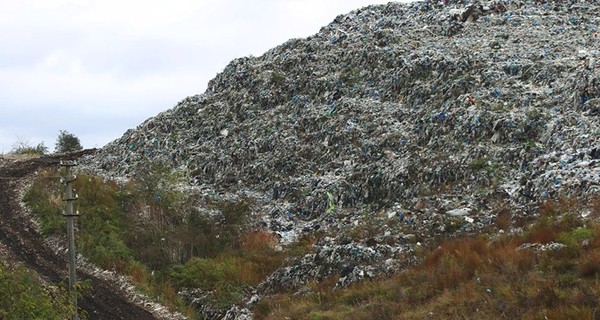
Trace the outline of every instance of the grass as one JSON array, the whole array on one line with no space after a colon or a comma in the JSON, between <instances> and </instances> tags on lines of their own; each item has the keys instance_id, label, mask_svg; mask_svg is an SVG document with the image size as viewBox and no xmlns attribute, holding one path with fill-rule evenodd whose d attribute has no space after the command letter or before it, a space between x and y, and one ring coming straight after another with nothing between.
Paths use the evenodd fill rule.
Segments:
<instances>
[{"instance_id":1,"label":"grass","mask_svg":"<svg viewBox=\"0 0 600 320\"><path fill-rule=\"evenodd\" d=\"M154 229L143 230L134 228L134 223L131 219L131 215L127 214L128 202L127 194L131 194L133 190L123 190L113 183L108 183L97 177L85 175L79 175L73 186L80 196L75 208L82 214L77 219L77 249L89 260L104 269L113 270L130 277L139 290L155 298L168 307L189 313L186 309L186 305L180 297L175 294L175 286L159 272L154 276L151 268L136 259L140 251L146 248L140 243L128 242L130 236L142 240L148 239L148 234L155 233ZM37 177L24 196L24 200L40 222L42 233L46 235L56 235L64 237L66 227L62 212L63 205L61 192L63 187L57 178L61 173L55 170L39 171ZM160 253L160 243L156 244ZM174 292L166 295L165 292Z\"/></svg>"},{"instance_id":2,"label":"grass","mask_svg":"<svg viewBox=\"0 0 600 320\"><path fill-rule=\"evenodd\" d=\"M260 231L252 231L244 234L240 240L241 246L234 250L228 250L211 259L204 259L196 257L189 260L186 264L174 267L171 275L178 287L190 287L199 288L213 293L214 300L218 306L224 308L240 300L247 289L256 286L269 275L283 264L285 259L289 254L285 252L274 250L277 240L272 233Z\"/></svg>"},{"instance_id":3,"label":"grass","mask_svg":"<svg viewBox=\"0 0 600 320\"><path fill-rule=\"evenodd\" d=\"M479 318L502 319L595 319L600 313L600 197L589 199L561 199L541 204L533 218L518 218L507 208L498 208L495 225L490 229L493 233L440 241L428 250L420 249L421 263L394 276L360 282L341 289L334 288L339 276L335 275L307 284L303 294L280 292L260 300L253 308L255 319L466 319ZM303 237L295 246L281 250L274 235L264 231L249 230L245 228L252 203L246 199L232 201L210 200L202 204L219 213L215 216L204 216L190 209L193 205L168 184L178 179L167 171L158 170L149 178L141 177L122 187L91 176L80 176L75 183L81 200L76 204L83 215L79 218L78 245L83 255L103 268L112 269L129 276L137 288L173 309L177 309L194 318L196 312L176 293L183 288L199 288L209 296L215 309L224 308L236 302L291 257L298 257L310 251L316 239L310 236ZM55 179L57 172L46 171L40 173L24 198L41 223L43 233L63 235L65 228L61 212L60 183ZM554 250L523 249L525 243L535 243L539 246L559 243L563 246ZM524 230L521 234L497 233L501 229L507 231L516 225ZM369 227L359 233L377 232ZM581 212L586 212L587 218L581 219Z\"/></svg>"},{"instance_id":4,"label":"grass","mask_svg":"<svg viewBox=\"0 0 600 320\"><path fill-rule=\"evenodd\" d=\"M1 154L0 152L0 158L2 158L10 160L25 160L29 159L36 158L40 157L40 154L36 153L29 153L17 154L11 153Z\"/></svg>"},{"instance_id":5,"label":"grass","mask_svg":"<svg viewBox=\"0 0 600 320\"><path fill-rule=\"evenodd\" d=\"M43 284L40 280L39 275L33 271L21 266L9 267L0 262L0 319L64 319L69 317L73 313L74 309L71 304L71 300L66 289L60 286Z\"/></svg>"},{"instance_id":6,"label":"grass","mask_svg":"<svg viewBox=\"0 0 600 320\"><path fill-rule=\"evenodd\" d=\"M477 318L506 319L597 319L600 315L600 225L597 220L583 221L576 215L583 210L590 210L596 219L600 217L599 202L597 198L585 203L569 200L562 200L543 204L538 211L540 218L528 227L524 234L499 236L492 240L483 235L443 241L426 254L420 264L392 277L360 282L343 289L334 289L335 281L326 280L320 283L312 283L308 294L298 296L291 293L280 293L263 299L254 307L255 319L469 319ZM523 243L544 243L558 242L564 245L562 249L541 251L520 248ZM506 229L510 223L510 213L501 209L501 219L497 220L497 228Z\"/></svg>"},{"instance_id":7,"label":"grass","mask_svg":"<svg viewBox=\"0 0 600 320\"><path fill-rule=\"evenodd\" d=\"M77 250L98 266L128 276L140 291L153 297L169 308L178 310L194 319L196 313L177 293L181 288L188 287L203 289L212 296L215 308L224 308L238 301L249 287L256 285L284 263L285 258L304 254L315 241L305 237L295 246L286 251L279 250L276 236L269 232L248 230L244 228L251 204L250 200L228 201L210 200L205 205L221 214L214 216L205 216L190 209L193 205L173 186L179 179L163 168L154 168L153 174L133 180L123 187L95 176L79 175L73 186L80 196L75 208L82 214L77 219ZM25 195L24 200L40 222L42 234L64 236L66 228L63 216L62 185L57 178L62 173L55 170L41 171Z\"/></svg>"}]
</instances>

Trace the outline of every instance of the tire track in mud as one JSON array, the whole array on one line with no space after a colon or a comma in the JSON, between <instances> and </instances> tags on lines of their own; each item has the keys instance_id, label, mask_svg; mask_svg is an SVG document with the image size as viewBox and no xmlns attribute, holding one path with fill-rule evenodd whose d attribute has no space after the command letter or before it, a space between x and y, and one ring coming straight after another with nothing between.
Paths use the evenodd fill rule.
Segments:
<instances>
[{"instance_id":1,"label":"tire track in mud","mask_svg":"<svg viewBox=\"0 0 600 320\"><path fill-rule=\"evenodd\" d=\"M36 271L39 275L52 282L66 281L68 274L68 266L66 256L57 255L47 244L42 236L36 230L20 205L20 187L35 171L57 165L59 158L55 157L48 157L17 161L0 159L0 242L9 256L28 267ZM87 313L90 319L130 319L155 319L152 313L133 303L112 283L89 274L77 269L78 279L91 280L91 286L78 301L79 308ZM75 159L86 153L94 152L92 149L70 155L71 159Z\"/></svg>"}]
</instances>

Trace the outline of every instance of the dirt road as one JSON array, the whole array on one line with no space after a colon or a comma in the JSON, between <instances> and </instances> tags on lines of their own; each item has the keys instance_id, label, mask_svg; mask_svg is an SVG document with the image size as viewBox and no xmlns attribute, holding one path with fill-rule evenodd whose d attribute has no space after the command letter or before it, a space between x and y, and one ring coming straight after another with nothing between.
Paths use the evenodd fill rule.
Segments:
<instances>
[{"instance_id":1,"label":"dirt road","mask_svg":"<svg viewBox=\"0 0 600 320\"><path fill-rule=\"evenodd\" d=\"M17 161L0 159L0 243L10 257L37 271L41 276L53 282L63 281L68 277L66 256L56 255L52 249L47 245L42 237L35 229L29 219L25 215L20 205L19 187L23 185L23 182L37 170L47 167L56 165L57 158L48 157L44 158ZM78 270L78 279L91 279L91 287L79 301L79 307L89 315L89 319L125 319L129 320L138 319L156 319L153 315L139 306L131 303L115 285L106 281ZM78 154L71 157L77 157L82 154Z\"/></svg>"}]
</instances>

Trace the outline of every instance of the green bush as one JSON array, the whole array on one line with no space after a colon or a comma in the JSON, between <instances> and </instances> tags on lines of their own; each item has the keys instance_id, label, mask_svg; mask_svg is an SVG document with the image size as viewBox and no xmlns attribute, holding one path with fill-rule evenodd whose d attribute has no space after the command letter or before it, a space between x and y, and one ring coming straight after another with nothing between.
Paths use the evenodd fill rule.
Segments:
<instances>
[{"instance_id":1,"label":"green bush","mask_svg":"<svg viewBox=\"0 0 600 320\"><path fill-rule=\"evenodd\" d=\"M13 147L10 153L18 155L40 156L45 154L48 152L48 148L47 148L42 141L38 145L34 146L30 146L27 141L18 141Z\"/></svg>"},{"instance_id":2,"label":"green bush","mask_svg":"<svg viewBox=\"0 0 600 320\"><path fill-rule=\"evenodd\" d=\"M118 200L118 188L117 184L106 183L99 177L81 175L73 184L80 196L77 205L81 215L78 219L82 232L79 233L78 246L81 252L92 261L104 268L122 270L132 258L132 250L126 245L124 240L127 229Z\"/></svg>"},{"instance_id":3,"label":"green bush","mask_svg":"<svg viewBox=\"0 0 600 320\"><path fill-rule=\"evenodd\" d=\"M60 130L59 135L57 139L55 148L57 153L65 153L79 151L83 149L83 148L78 137L75 136L75 135L64 130Z\"/></svg>"},{"instance_id":4,"label":"green bush","mask_svg":"<svg viewBox=\"0 0 600 320\"><path fill-rule=\"evenodd\" d=\"M213 289L225 282L225 273L220 265L215 263L211 260L199 258L191 258L185 265L174 267L172 274L173 279L178 287L191 287L209 290Z\"/></svg>"},{"instance_id":5,"label":"green bush","mask_svg":"<svg viewBox=\"0 0 600 320\"><path fill-rule=\"evenodd\" d=\"M243 199L237 201L209 200L203 205L219 213L208 216L196 210L198 199L191 199L177 188L184 177L180 174L160 164L150 165L151 170L140 175L122 187L98 177L80 174L73 184L79 197L74 207L82 215L75 219L77 224L76 243L78 249L87 259L101 267L130 275L138 287L147 294L159 297L164 304L173 307L186 308L181 298L177 296L175 287L197 287L213 292L216 307L224 307L239 300L242 296L244 286L257 284L283 261L282 255L274 255L270 247L273 237L268 234L255 233L253 239L245 233L245 223L250 211L250 201ZM40 171L40 173L26 193L24 200L40 222L44 234L64 236L66 228L62 212L65 204L62 200L64 185L60 183L58 177L64 175L58 170ZM243 252L239 250L243 243L254 247ZM171 294L164 294L165 290Z\"/></svg>"},{"instance_id":6,"label":"green bush","mask_svg":"<svg viewBox=\"0 0 600 320\"><path fill-rule=\"evenodd\" d=\"M242 288L245 283L243 283L242 272L243 264L248 262L236 257L228 256L221 259L213 259L191 258L185 265L174 267L171 276L175 282L177 287L181 288L185 287L198 288L211 292L215 305L220 308L224 308L239 301L243 296L243 292Z\"/></svg>"},{"instance_id":7,"label":"green bush","mask_svg":"<svg viewBox=\"0 0 600 320\"><path fill-rule=\"evenodd\" d=\"M279 85L284 83L286 79L286 77L284 73L277 71L273 71L271 74L271 82L273 82L275 84Z\"/></svg>"},{"instance_id":8,"label":"green bush","mask_svg":"<svg viewBox=\"0 0 600 320\"><path fill-rule=\"evenodd\" d=\"M57 191L61 189L57 179L52 179L56 172L42 171L34 181L31 187L25 193L23 200L30 209L36 215L40 222L41 226L41 231L43 235L54 235L64 233L66 229L66 222L62 215L63 207L63 203L59 192Z\"/></svg>"},{"instance_id":9,"label":"green bush","mask_svg":"<svg viewBox=\"0 0 600 320\"><path fill-rule=\"evenodd\" d=\"M36 273L22 267L18 267L11 270L0 263L0 319L8 320L13 319L66 319L72 314L74 309L70 304L70 299L68 293L63 288L55 287L46 287L38 281L38 277Z\"/></svg>"}]
</instances>

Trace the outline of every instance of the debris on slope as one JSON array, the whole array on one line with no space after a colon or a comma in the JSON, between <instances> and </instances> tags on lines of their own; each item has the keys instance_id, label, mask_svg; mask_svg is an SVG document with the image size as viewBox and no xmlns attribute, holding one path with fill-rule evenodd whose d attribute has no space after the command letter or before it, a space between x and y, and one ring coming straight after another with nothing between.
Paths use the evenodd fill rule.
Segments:
<instances>
[{"instance_id":1,"label":"debris on slope","mask_svg":"<svg viewBox=\"0 0 600 320\"><path fill-rule=\"evenodd\" d=\"M259 57L237 58L210 82L205 93L184 99L173 108L150 119L86 160L88 167L107 175L132 177L150 161L158 161L187 172L191 185L211 194L260 194L256 214L265 226L281 235L282 244L293 242L302 233L321 231L340 236L318 242L315 252L266 281L262 287L266 293L278 284L300 283L308 278L338 271L356 279L388 272L403 263L393 262L430 236L458 231L474 231L493 222L494 208L509 207L525 215L530 205L548 198L599 193L600 185L600 5L595 1L566 2L558 1L427 1L404 4L398 3L362 8L338 17L312 37L290 40Z\"/></svg>"}]
</instances>

